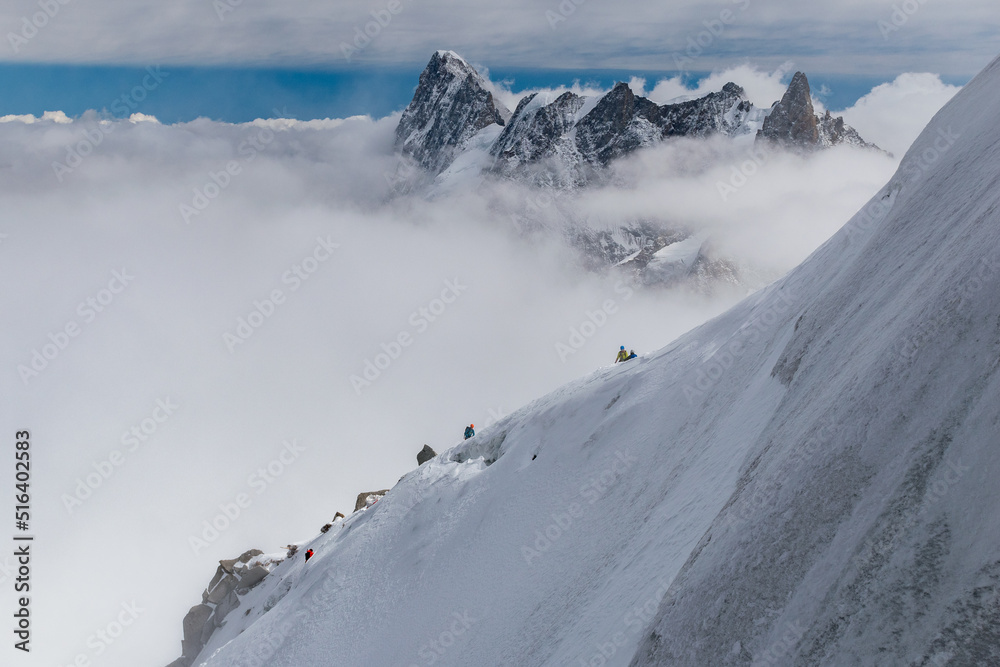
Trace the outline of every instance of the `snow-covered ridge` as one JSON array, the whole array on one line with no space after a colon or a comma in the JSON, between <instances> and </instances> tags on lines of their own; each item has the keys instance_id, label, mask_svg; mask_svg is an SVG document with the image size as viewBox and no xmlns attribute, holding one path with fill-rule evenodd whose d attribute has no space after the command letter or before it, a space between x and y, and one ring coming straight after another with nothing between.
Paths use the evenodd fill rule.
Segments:
<instances>
[{"instance_id":1,"label":"snow-covered ridge","mask_svg":"<svg viewBox=\"0 0 1000 667\"><path fill-rule=\"evenodd\" d=\"M197 663L208 667L330 665L886 665L988 665L1000 661L1000 496L992 473L1000 462L995 442L1000 415L1000 327L1000 130L994 120L1000 104L1000 65L998 59L942 110L910 151L895 178L829 242L784 279L653 355L604 368L535 402L406 475L382 500L307 543L316 557L283 562L246 600L251 613L215 633Z\"/></svg>"}]
</instances>

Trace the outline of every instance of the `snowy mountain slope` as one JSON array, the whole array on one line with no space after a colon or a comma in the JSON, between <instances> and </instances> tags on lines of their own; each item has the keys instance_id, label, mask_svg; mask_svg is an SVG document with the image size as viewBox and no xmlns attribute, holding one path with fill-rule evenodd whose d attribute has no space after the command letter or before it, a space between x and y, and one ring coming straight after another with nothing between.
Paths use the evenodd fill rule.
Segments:
<instances>
[{"instance_id":1,"label":"snowy mountain slope","mask_svg":"<svg viewBox=\"0 0 1000 667\"><path fill-rule=\"evenodd\" d=\"M800 294L811 295L770 375L786 387L782 402L750 449L738 487L673 585L680 592L664 605L633 664L745 664L772 649L795 657L794 664L1000 665L1000 519L996 513L1000 497L990 472L996 470L1000 383L996 373L1000 346L1000 136L993 118L1000 105L1000 61L996 61L941 111L914 145L886 190L892 208L879 223L863 212L782 284Z\"/></svg>"},{"instance_id":2,"label":"snowy mountain slope","mask_svg":"<svg viewBox=\"0 0 1000 667\"><path fill-rule=\"evenodd\" d=\"M989 664L997 645L1000 498L993 482L1000 387L994 373L1000 348L1000 132L993 121L1000 104L1000 64L997 60L942 111L903 161L898 175L843 230L789 276L653 355L599 371L535 402L407 475L382 500L309 543L317 555L306 565L300 558L278 565L210 641L197 663L212 667L244 665L464 665Z\"/></svg>"}]
</instances>

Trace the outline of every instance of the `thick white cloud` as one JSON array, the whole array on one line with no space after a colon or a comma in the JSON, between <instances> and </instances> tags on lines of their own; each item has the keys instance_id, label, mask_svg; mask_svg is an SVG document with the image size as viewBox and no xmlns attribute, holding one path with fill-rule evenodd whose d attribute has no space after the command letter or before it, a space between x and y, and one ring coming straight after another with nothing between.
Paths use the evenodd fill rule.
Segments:
<instances>
[{"instance_id":1,"label":"thick white cloud","mask_svg":"<svg viewBox=\"0 0 1000 667\"><path fill-rule=\"evenodd\" d=\"M841 112L848 124L856 128L862 136L869 137L885 149L901 157L937 111L959 91L960 87L949 85L942 82L939 76L927 73L907 73L899 76L893 82L880 85L859 100L854 106Z\"/></svg>"},{"instance_id":2,"label":"thick white cloud","mask_svg":"<svg viewBox=\"0 0 1000 667\"><path fill-rule=\"evenodd\" d=\"M772 71L764 71L747 63L725 68L699 80L693 89L689 89L679 76L658 80L650 90L646 91L647 81L640 79L633 80L633 89L659 104L664 104L680 99L698 98L720 90L727 82L736 82L744 88L749 99L758 106L766 108L781 98L787 87L787 82L783 82L791 66L785 65Z\"/></svg>"}]
</instances>

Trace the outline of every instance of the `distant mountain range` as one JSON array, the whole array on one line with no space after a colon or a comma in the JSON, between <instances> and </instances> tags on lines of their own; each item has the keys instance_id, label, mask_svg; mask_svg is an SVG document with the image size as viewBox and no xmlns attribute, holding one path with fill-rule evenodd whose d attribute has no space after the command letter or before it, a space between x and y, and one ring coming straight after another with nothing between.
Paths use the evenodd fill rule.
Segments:
<instances>
[{"instance_id":1,"label":"distant mountain range","mask_svg":"<svg viewBox=\"0 0 1000 667\"><path fill-rule=\"evenodd\" d=\"M795 151L813 151L841 144L875 148L839 118L815 115L806 74L796 73L785 95L769 109L756 108L742 87L731 82L704 97L660 105L636 94L622 81L602 97L584 97L568 91L556 96L533 92L522 99L512 114L490 91L491 85L459 55L451 51L437 51L422 73L414 96L396 128L396 146L402 154L412 157L420 167L436 176L457 164L462 170L470 168L464 154L478 152L473 158L481 172L543 185L574 187L594 181L611 162L672 137L736 136L757 133L756 141Z\"/></svg>"},{"instance_id":2,"label":"distant mountain range","mask_svg":"<svg viewBox=\"0 0 1000 667\"><path fill-rule=\"evenodd\" d=\"M769 108L756 108L742 87L732 82L703 97L659 105L633 92L627 83L618 83L604 96L582 96L570 91L532 93L522 98L512 113L494 94L492 85L459 55L451 51L437 51L422 72L413 99L403 113L395 132L397 151L416 165L417 181L424 184L427 197L456 189L476 187L485 180L509 181L551 192L564 192L609 181L614 161L673 138L752 137L759 150L783 150L808 153L843 144L878 150L841 119L815 113L806 76L797 72L783 97ZM681 220L633 220L611 230L595 230L556 203L543 216L531 208L508 211L522 232L534 233L546 227L579 251L584 265L599 272L615 266L641 285L672 285L685 282L710 290L721 284L759 287L759 279L746 279L746 268L711 252L711 238L687 229Z\"/></svg>"}]
</instances>

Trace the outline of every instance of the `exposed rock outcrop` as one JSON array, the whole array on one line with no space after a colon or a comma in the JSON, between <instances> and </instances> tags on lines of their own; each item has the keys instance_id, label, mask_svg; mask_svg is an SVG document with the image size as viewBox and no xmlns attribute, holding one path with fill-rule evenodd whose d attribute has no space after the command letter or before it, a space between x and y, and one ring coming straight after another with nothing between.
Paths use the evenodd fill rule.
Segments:
<instances>
[{"instance_id":1,"label":"exposed rock outcrop","mask_svg":"<svg viewBox=\"0 0 1000 667\"><path fill-rule=\"evenodd\" d=\"M854 129L846 125L842 117L833 118L828 110L821 119L815 113L809 83L805 74L797 71L782 99L773 106L756 138L758 144L763 143L789 150L801 152L809 152L841 144L877 149L877 147L863 140Z\"/></svg>"},{"instance_id":2,"label":"exposed rock outcrop","mask_svg":"<svg viewBox=\"0 0 1000 667\"><path fill-rule=\"evenodd\" d=\"M235 559L220 560L215 574L202 595L202 602L189 610L183 621L182 656L167 667L190 667L216 628L222 627L228 614L240 606L240 595L244 594L260 583L278 561L262 558L263 552L257 549L250 549Z\"/></svg>"},{"instance_id":3,"label":"exposed rock outcrop","mask_svg":"<svg viewBox=\"0 0 1000 667\"><path fill-rule=\"evenodd\" d=\"M385 490L370 492L364 492L359 494L357 498L355 509L354 511L357 511L361 509L372 505L384 496L390 489L383 489Z\"/></svg>"},{"instance_id":4,"label":"exposed rock outcrop","mask_svg":"<svg viewBox=\"0 0 1000 667\"><path fill-rule=\"evenodd\" d=\"M619 81L576 126L576 145L584 159L592 164L604 166L614 159L630 153L639 148L652 145L662 137L660 107L643 97L636 97L628 85Z\"/></svg>"},{"instance_id":5,"label":"exposed rock outcrop","mask_svg":"<svg viewBox=\"0 0 1000 667\"><path fill-rule=\"evenodd\" d=\"M616 160L670 137L736 136L757 131L757 141L796 151L807 152L842 144L876 149L838 117L816 116L806 75L797 71L783 97L768 110L755 108L741 86L729 81L721 90L700 98L660 105L636 94L622 81L600 99L586 98L569 91L560 94L532 93L521 100L512 115L490 92L490 84L455 52L437 51L421 75L419 85L396 130L396 145L402 154L412 157L420 167L435 175L447 169L463 151L486 156L485 167L480 157L457 163L466 171L470 164L489 173L545 186L576 187L590 182ZM482 132L493 125L495 132Z\"/></svg>"},{"instance_id":6,"label":"exposed rock outcrop","mask_svg":"<svg viewBox=\"0 0 1000 667\"><path fill-rule=\"evenodd\" d=\"M566 166L567 172L563 174L554 174L548 177L549 185L580 180L576 168L579 162L575 145L569 133L577 121L577 116L585 102L585 98L567 91L549 103L546 95L532 94L521 100L509 122L491 147L490 153L494 158L492 172L508 177L527 177L531 180L546 180L544 176L539 179L529 178L534 165L543 160L562 157L554 163Z\"/></svg>"},{"instance_id":7,"label":"exposed rock outcrop","mask_svg":"<svg viewBox=\"0 0 1000 667\"><path fill-rule=\"evenodd\" d=\"M562 187L584 185L615 160L657 143L668 137L685 136L703 137L719 133L731 136L752 131L749 122L755 110L742 88L733 83L726 84L722 91L698 99L660 106L643 97L635 95L627 83L619 82L610 92L598 100L585 98L568 91L551 101L541 94L532 94L521 101L510 121L492 146L490 153L495 159L489 171L498 175L525 180L536 184Z\"/></svg>"},{"instance_id":8,"label":"exposed rock outcrop","mask_svg":"<svg viewBox=\"0 0 1000 667\"><path fill-rule=\"evenodd\" d=\"M428 461L434 458L437 454L434 449L425 444L421 450L416 456L417 460L419 466Z\"/></svg>"}]
</instances>

